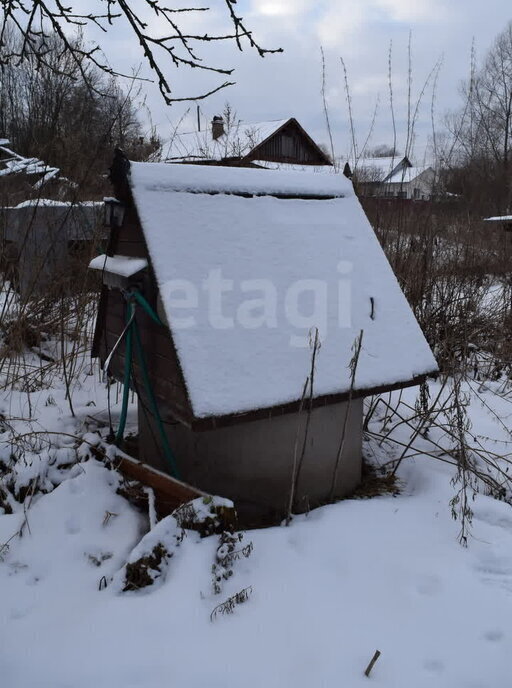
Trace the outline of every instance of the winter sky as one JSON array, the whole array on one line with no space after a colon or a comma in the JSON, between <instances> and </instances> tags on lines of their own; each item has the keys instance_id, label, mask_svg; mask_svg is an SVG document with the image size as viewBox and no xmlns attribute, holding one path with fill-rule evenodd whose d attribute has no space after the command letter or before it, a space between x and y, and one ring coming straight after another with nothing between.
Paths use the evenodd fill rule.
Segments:
<instances>
[{"instance_id":1,"label":"winter sky","mask_svg":"<svg viewBox=\"0 0 512 688\"><path fill-rule=\"evenodd\" d=\"M360 147L368 134L378 98L377 113L370 143L374 145L393 142L389 102L388 73L388 52L392 41L392 75L398 146L403 148L407 122L408 44L411 35L412 63L412 112L425 81L437 64L442 62L437 81L431 76L418 111L416 157L421 161L432 126L432 105L437 128L441 126L444 113L460 104L458 89L461 82L469 74L471 46L474 39L477 59L482 59L495 37L512 17L510 0L380 0L238 0L238 10L263 47L283 47L284 53L261 58L247 47L241 54L234 44L210 43L201 53L211 65L235 68L234 78L236 85L200 102L203 125L229 101L241 119L250 122L295 116L320 143L328 143L321 94L321 69L320 46L325 50L327 71L326 92L337 154L348 153L350 142L346 100L340 56L346 63L357 137ZM181 68L168 71L177 96L193 95L209 90L221 83L223 76ZM180 104L169 108L163 105L155 88L147 87L147 101L154 123L163 137L188 109ZM119 60L125 69L137 65L136 51L127 29L118 24L114 40L109 40L108 55L114 61ZM224 3L216 0L213 12L186 17L190 28L203 32L222 32L229 25ZM183 119L182 130L190 130L196 127L196 106L192 103L192 111Z\"/></svg>"}]
</instances>

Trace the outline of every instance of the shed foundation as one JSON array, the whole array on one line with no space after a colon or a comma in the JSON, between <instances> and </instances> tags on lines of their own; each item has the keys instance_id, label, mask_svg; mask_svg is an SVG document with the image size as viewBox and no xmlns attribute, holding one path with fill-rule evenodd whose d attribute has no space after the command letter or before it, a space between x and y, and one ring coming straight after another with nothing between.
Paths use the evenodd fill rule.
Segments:
<instances>
[{"instance_id":1,"label":"shed foundation","mask_svg":"<svg viewBox=\"0 0 512 688\"><path fill-rule=\"evenodd\" d=\"M335 483L334 496L339 498L351 493L361 480L363 399L352 400L350 405L346 402L316 408L312 411L306 439L305 430L308 416L306 412L285 414L262 420L254 420L212 430L194 431L179 423L166 425L169 442L174 452L182 480L207 492L233 499L243 525L252 525L277 522L286 515L294 463L294 449L297 444L297 460L304 453L294 507L294 513L301 513L326 502L330 496L337 455L343 430L345 414L349 413L343 448ZM139 404L139 459L161 470L167 470L158 430L148 409Z\"/></svg>"}]
</instances>

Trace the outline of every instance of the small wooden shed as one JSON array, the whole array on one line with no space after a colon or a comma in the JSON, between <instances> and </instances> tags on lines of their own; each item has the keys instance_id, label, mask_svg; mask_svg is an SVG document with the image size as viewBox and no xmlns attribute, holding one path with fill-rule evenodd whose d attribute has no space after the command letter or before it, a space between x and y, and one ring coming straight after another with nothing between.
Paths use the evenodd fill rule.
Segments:
<instances>
[{"instance_id":1,"label":"small wooden shed","mask_svg":"<svg viewBox=\"0 0 512 688\"><path fill-rule=\"evenodd\" d=\"M233 499L246 522L259 519L276 520L286 512L292 481L300 464L293 509L300 512L353 491L361 476L363 396L418 384L437 364L347 178L340 174L324 175L243 168L157 163L130 163L118 154L111 172L116 200L111 202L112 226L108 254L94 260L91 267L103 270L103 286L93 349L111 375L137 391L139 407L139 458L158 469L177 470L181 479L206 491ZM128 373L126 351L133 347L133 369ZM129 344L126 333L136 323L135 341ZM177 464L168 469L169 448ZM317 346L310 346L318 331Z\"/></svg>"}]
</instances>

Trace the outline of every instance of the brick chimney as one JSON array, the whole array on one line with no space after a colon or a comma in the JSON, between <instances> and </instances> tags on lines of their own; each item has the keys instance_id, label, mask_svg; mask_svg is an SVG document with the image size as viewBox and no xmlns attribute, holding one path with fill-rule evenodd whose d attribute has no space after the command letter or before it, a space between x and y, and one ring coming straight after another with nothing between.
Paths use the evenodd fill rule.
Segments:
<instances>
[{"instance_id":1,"label":"brick chimney","mask_svg":"<svg viewBox=\"0 0 512 688\"><path fill-rule=\"evenodd\" d=\"M214 116L211 123L212 137L214 141L221 137L224 133L224 119L220 116Z\"/></svg>"}]
</instances>

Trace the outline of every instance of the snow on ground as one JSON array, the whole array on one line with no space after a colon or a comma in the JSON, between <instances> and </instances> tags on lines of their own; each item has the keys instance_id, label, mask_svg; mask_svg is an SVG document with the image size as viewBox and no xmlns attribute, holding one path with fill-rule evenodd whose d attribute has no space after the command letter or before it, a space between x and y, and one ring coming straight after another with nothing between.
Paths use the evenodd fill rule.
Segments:
<instances>
[{"instance_id":1,"label":"snow on ground","mask_svg":"<svg viewBox=\"0 0 512 688\"><path fill-rule=\"evenodd\" d=\"M167 578L157 589L136 593L120 593L114 584L99 591L100 581L117 573L145 532L147 519L116 494L117 476L93 458L76 465L49 494L34 496L21 537L12 538L0 564L0 683L7 688L160 688L174 686L223 688L377 686L384 688L500 688L510 685L509 649L512 636L512 507L482 494L473 501L474 519L467 549L457 543L460 523L451 518L449 502L455 493L452 467L422 455L433 449L424 437L417 443L418 455L403 462L400 471L402 494L363 500L347 500L295 518L290 526L247 532L243 542L255 545L251 556L235 562L234 573L217 596L212 591L212 569L219 536L202 539L190 532L170 560ZM37 422L15 421L18 430L40 427L72 433L84 430L89 414L105 418L105 393L96 373L88 376L86 366L75 391L75 419L71 418L61 384L32 394L30 407ZM484 389L476 384L471 410L473 440L501 454L510 453L511 401L495 393L502 389L492 382ZM7 416L28 417L27 393L16 391L0 393L1 412ZM248 601L236 607L233 614L209 619L214 608L236 592L251 587ZM14 514L0 516L0 543L8 540L20 527L26 515L19 504ZM380 465L397 456L397 448L387 441L379 447L375 438L366 442L365 452ZM376 648L383 652L369 679L362 675ZM382 410L373 415L372 430L380 433L384 419ZM407 439L406 429L399 425L390 436L399 442ZM407 390L402 402L414 405L415 390ZM441 441L441 432L432 431L431 438ZM440 387L432 383L432 399Z\"/></svg>"}]
</instances>

